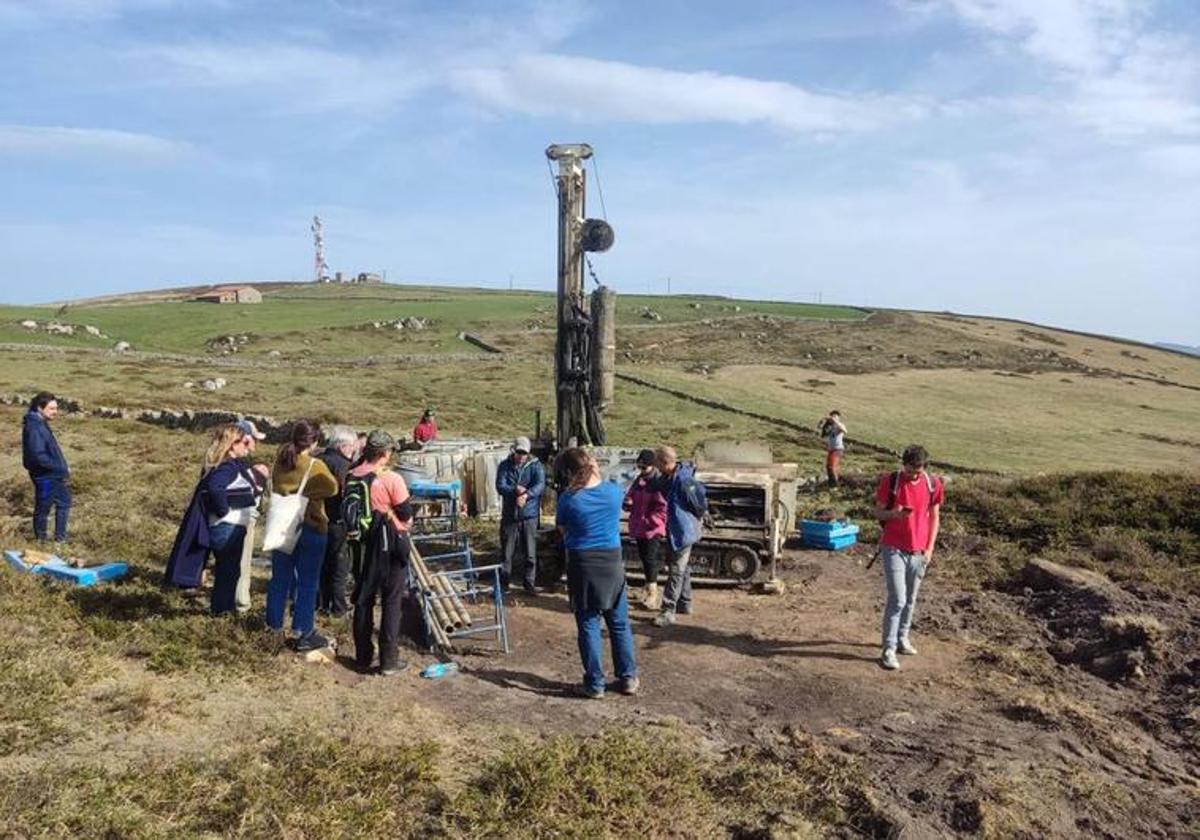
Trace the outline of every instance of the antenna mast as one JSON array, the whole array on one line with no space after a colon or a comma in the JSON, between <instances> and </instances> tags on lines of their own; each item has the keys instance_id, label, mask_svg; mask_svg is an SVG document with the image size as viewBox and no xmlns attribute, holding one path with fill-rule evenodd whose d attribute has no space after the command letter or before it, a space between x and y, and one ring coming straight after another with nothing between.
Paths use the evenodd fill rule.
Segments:
<instances>
[{"instance_id":1,"label":"antenna mast","mask_svg":"<svg viewBox=\"0 0 1200 840\"><path fill-rule=\"evenodd\" d=\"M314 216L312 221L311 228L313 235L315 253L314 258L314 283L329 282L328 265L325 260L324 251L324 241L322 221L319 216Z\"/></svg>"}]
</instances>

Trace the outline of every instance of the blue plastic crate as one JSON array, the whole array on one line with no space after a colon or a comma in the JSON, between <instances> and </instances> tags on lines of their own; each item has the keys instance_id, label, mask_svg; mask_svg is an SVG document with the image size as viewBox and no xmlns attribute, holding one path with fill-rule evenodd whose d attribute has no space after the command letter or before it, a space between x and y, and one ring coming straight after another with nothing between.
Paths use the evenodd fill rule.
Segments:
<instances>
[{"instance_id":1,"label":"blue plastic crate","mask_svg":"<svg viewBox=\"0 0 1200 840\"><path fill-rule=\"evenodd\" d=\"M805 547L828 550L841 550L857 543L857 534L847 534L829 539L824 538L812 537L805 534L802 538L802 542Z\"/></svg>"},{"instance_id":2,"label":"blue plastic crate","mask_svg":"<svg viewBox=\"0 0 1200 840\"><path fill-rule=\"evenodd\" d=\"M845 520L831 521L801 520L801 534L806 541L811 538L822 540L841 538L850 535L857 535L860 527Z\"/></svg>"},{"instance_id":3,"label":"blue plastic crate","mask_svg":"<svg viewBox=\"0 0 1200 840\"><path fill-rule=\"evenodd\" d=\"M458 498L462 491L462 480L455 479L450 481L415 480L407 484L411 494L418 497L433 498Z\"/></svg>"}]
</instances>

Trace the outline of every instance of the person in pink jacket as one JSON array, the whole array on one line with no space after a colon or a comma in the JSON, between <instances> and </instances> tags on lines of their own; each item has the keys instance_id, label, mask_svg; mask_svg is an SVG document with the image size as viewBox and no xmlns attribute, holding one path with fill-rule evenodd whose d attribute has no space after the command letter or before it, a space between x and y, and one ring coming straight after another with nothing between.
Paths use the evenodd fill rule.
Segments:
<instances>
[{"instance_id":1,"label":"person in pink jacket","mask_svg":"<svg viewBox=\"0 0 1200 840\"><path fill-rule=\"evenodd\" d=\"M661 565L660 556L667 525L667 503L663 494L654 488L653 480L657 475L654 450L645 449L640 452L637 459L638 475L631 484L625 497L624 506L629 512L628 533L636 542L645 577L645 592L642 604L645 609L654 610L660 606L660 595L657 583L658 575Z\"/></svg>"}]
</instances>

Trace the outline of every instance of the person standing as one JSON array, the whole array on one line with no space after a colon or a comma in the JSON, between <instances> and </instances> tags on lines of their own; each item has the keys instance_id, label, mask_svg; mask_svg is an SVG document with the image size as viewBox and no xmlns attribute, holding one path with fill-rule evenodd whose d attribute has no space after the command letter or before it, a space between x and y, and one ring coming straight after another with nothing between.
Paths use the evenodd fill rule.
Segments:
<instances>
[{"instance_id":1,"label":"person standing","mask_svg":"<svg viewBox=\"0 0 1200 840\"><path fill-rule=\"evenodd\" d=\"M654 483L667 500L667 536L671 554L668 570L668 580L663 591L661 611L654 621L655 626L664 627L675 624L677 612L687 616L693 612L691 573L689 566L692 546L700 540L702 532L702 518L707 512L707 498L705 486L696 479L694 466L686 462L680 462L674 449L668 446L660 446L655 450L656 464L660 474Z\"/></svg>"},{"instance_id":2,"label":"person standing","mask_svg":"<svg viewBox=\"0 0 1200 840\"><path fill-rule=\"evenodd\" d=\"M431 406L426 408L420 420L413 430L413 439L415 443L421 446L431 441L435 440L438 436L438 430L435 417L435 409Z\"/></svg>"},{"instance_id":3,"label":"person standing","mask_svg":"<svg viewBox=\"0 0 1200 840\"><path fill-rule=\"evenodd\" d=\"M839 411L833 409L818 423L818 430L825 443L827 455L826 460L827 481L829 486L833 487L838 485L840 478L840 463L844 450L844 439L847 429L841 419Z\"/></svg>"},{"instance_id":4,"label":"person standing","mask_svg":"<svg viewBox=\"0 0 1200 840\"><path fill-rule=\"evenodd\" d=\"M325 448L319 457L336 479L340 491L325 500L325 509L329 524L318 595L318 611L336 617L341 617L349 611L350 548L347 542L347 533L342 512L343 492L347 476L356 457L358 448L356 431L344 425L335 425L328 432Z\"/></svg>"},{"instance_id":5,"label":"person standing","mask_svg":"<svg viewBox=\"0 0 1200 840\"><path fill-rule=\"evenodd\" d=\"M291 553L272 551L272 572L267 591L266 622L273 630L282 631L287 599L295 586L291 629L296 633L296 649L301 652L329 647L330 640L315 630L315 609L320 574L327 538L328 521L323 501L339 491L336 480L325 464L314 457L313 453L318 443L319 425L299 419L293 425L290 440L279 448L271 475L274 492L283 495L297 494L302 484L308 501L299 538Z\"/></svg>"},{"instance_id":6,"label":"person standing","mask_svg":"<svg viewBox=\"0 0 1200 840\"><path fill-rule=\"evenodd\" d=\"M213 585L211 593L211 613L217 615L234 612L236 608L236 592L241 574L243 549L262 491L261 476L244 461L249 449L248 437L236 423L217 428L205 457L201 497L208 524L209 546L214 558Z\"/></svg>"},{"instance_id":7,"label":"person standing","mask_svg":"<svg viewBox=\"0 0 1200 840\"><path fill-rule=\"evenodd\" d=\"M36 540L46 541L48 520L51 507L55 512L54 540L60 544L68 540L68 523L72 500L69 485L69 468L64 455L49 424L58 416L59 408L56 397L48 392L40 392L32 398L23 421L22 437L23 463L34 485L33 529Z\"/></svg>"},{"instance_id":8,"label":"person standing","mask_svg":"<svg viewBox=\"0 0 1200 840\"><path fill-rule=\"evenodd\" d=\"M392 454L399 446L387 431L375 430L369 433L360 464L349 471L345 493L366 494L372 516L364 545L361 570L355 581L353 624L356 665L364 672L371 668L374 657L374 611L376 600L381 601L381 619L378 633L380 673L385 676L396 675L408 667L398 656L403 596L408 584L408 568L411 546L409 532L414 510L406 483L400 474L388 469Z\"/></svg>"},{"instance_id":9,"label":"person standing","mask_svg":"<svg viewBox=\"0 0 1200 840\"><path fill-rule=\"evenodd\" d=\"M251 607L252 560L254 551L255 533L262 493L270 477L270 468L264 464L251 462L258 443L265 439L266 435L259 431L253 421L243 418L235 424L244 437L245 453L241 460L253 470L258 479L260 491L247 526L239 564L239 574L235 591L235 606L238 613L247 613Z\"/></svg>"},{"instance_id":10,"label":"person standing","mask_svg":"<svg viewBox=\"0 0 1200 840\"><path fill-rule=\"evenodd\" d=\"M645 609L656 610L662 605L657 582L660 569L662 543L666 535L667 505L664 495L654 482L658 475L655 465L655 454L653 450L645 449L638 454L636 462L638 474L631 483L624 500L624 507L629 511L628 524L628 535L635 540L645 579L645 593L642 605Z\"/></svg>"},{"instance_id":11,"label":"person standing","mask_svg":"<svg viewBox=\"0 0 1200 840\"><path fill-rule=\"evenodd\" d=\"M498 466L495 487L502 500L501 539L503 554L501 574L503 589L508 590L515 557L519 551L524 559L523 582L525 594L536 595L536 540L540 517L540 506L545 487L545 472L541 463L530 454L531 444L528 437L522 436L515 439L510 455Z\"/></svg>"},{"instance_id":12,"label":"person standing","mask_svg":"<svg viewBox=\"0 0 1200 840\"><path fill-rule=\"evenodd\" d=\"M602 481L596 461L583 449L571 448L562 453L556 473L565 476L566 488L558 497L556 523L562 535L567 554L568 589L571 608L576 618L578 646L584 671L582 690L587 698L602 699L606 689L600 623L602 617L608 630L615 673L619 681L618 689L622 694L635 695L640 689L628 603L619 528L623 495L616 483Z\"/></svg>"},{"instance_id":13,"label":"person standing","mask_svg":"<svg viewBox=\"0 0 1200 840\"><path fill-rule=\"evenodd\" d=\"M944 500L944 483L926 472L927 452L921 445L911 445L902 453L902 469L880 477L877 487L875 517L883 524L879 547L887 593L882 623L881 666L892 671L900 667L896 654L916 655L917 651L910 641L910 630L918 591L931 564L940 526L940 507Z\"/></svg>"}]
</instances>

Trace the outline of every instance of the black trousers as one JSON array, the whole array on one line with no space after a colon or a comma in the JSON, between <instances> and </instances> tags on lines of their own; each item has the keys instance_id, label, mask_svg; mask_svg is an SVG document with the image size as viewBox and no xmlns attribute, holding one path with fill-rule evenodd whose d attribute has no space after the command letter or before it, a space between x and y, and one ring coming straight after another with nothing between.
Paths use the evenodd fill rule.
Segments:
<instances>
[{"instance_id":1,"label":"black trousers","mask_svg":"<svg viewBox=\"0 0 1200 840\"><path fill-rule=\"evenodd\" d=\"M526 589L535 587L537 566L536 543L538 524L536 517L513 522L501 523L501 542L503 551L501 575L503 587L507 588L514 569L514 561L520 554L523 564L523 584Z\"/></svg>"},{"instance_id":2,"label":"black trousers","mask_svg":"<svg viewBox=\"0 0 1200 840\"><path fill-rule=\"evenodd\" d=\"M659 573L661 569L661 551L663 540L661 536L647 539L641 538L636 540L638 552L643 568L646 584L657 584Z\"/></svg>"},{"instance_id":3,"label":"black trousers","mask_svg":"<svg viewBox=\"0 0 1200 840\"><path fill-rule=\"evenodd\" d=\"M327 534L327 540L320 580L317 607L321 611L339 618L350 610L349 596L350 578L350 553L344 524L330 523Z\"/></svg>"},{"instance_id":4,"label":"black trousers","mask_svg":"<svg viewBox=\"0 0 1200 840\"><path fill-rule=\"evenodd\" d=\"M381 669L386 669L397 664L402 611L402 599L408 587L408 566L410 543L407 535L397 537L390 535L391 545L388 551L364 551L360 572L355 580L353 626L356 664L363 669L370 668L374 655L374 610L377 599L383 605L379 631L379 656Z\"/></svg>"}]
</instances>

